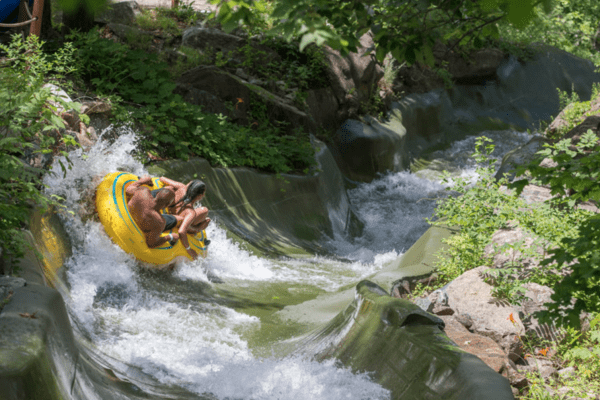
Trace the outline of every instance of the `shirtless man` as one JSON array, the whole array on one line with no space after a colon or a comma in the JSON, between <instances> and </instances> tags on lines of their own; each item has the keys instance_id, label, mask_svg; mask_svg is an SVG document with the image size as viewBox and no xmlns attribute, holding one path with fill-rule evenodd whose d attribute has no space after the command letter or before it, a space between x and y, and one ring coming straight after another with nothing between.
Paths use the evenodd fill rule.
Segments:
<instances>
[{"instance_id":1,"label":"shirtless man","mask_svg":"<svg viewBox=\"0 0 600 400\"><path fill-rule=\"evenodd\" d=\"M179 238L179 234L170 234L164 238L160 236L164 231L169 230L177 225L177 220L174 216L166 214L160 214L160 210L168 207L175 201L175 192L173 187L168 186L151 192L148 188L141 185L147 184L152 185L152 177L146 176L130 184L126 190L126 194L132 196L127 204L130 212L134 220L141 229L145 236L147 246L150 248L155 248L169 241L171 245L175 244Z\"/></svg>"}]
</instances>

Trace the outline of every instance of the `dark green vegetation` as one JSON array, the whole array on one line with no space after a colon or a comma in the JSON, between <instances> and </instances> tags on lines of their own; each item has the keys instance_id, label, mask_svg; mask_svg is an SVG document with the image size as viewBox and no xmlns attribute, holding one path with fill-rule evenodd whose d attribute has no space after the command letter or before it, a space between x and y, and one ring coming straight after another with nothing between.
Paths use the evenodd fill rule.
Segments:
<instances>
[{"instance_id":1,"label":"dark green vegetation","mask_svg":"<svg viewBox=\"0 0 600 400\"><path fill-rule=\"evenodd\" d=\"M518 30L513 29L509 24L499 24L499 37L504 41L516 43L526 43L537 42L551 45L583 58L589 59L600 66L600 54L598 50L600 46L600 38L597 33L600 16L600 2L593 0L553 0L553 6L551 11L547 13L542 7L536 7L532 10L530 23L522 29Z\"/></svg>"},{"instance_id":2,"label":"dark green vegetation","mask_svg":"<svg viewBox=\"0 0 600 400\"><path fill-rule=\"evenodd\" d=\"M358 38L371 29L375 35L377 57L381 62L389 52L400 62L406 61L410 64L417 62L434 64L433 47L437 39L452 43L452 47L462 47L466 45L483 46L489 37L499 37L498 22L506 21L520 29L528 24L537 6L551 11L552 0L451 0L417 0L399 1L371 0L358 2L349 0L282 0L271 2L263 0L243 0L225 1L213 0L222 7L217 16L225 30L235 29L240 22L247 25L263 24L269 27L271 32L289 39L300 37L300 49L313 42L319 45L324 43L343 52L354 51L358 44Z\"/></svg>"},{"instance_id":3,"label":"dark green vegetation","mask_svg":"<svg viewBox=\"0 0 600 400\"><path fill-rule=\"evenodd\" d=\"M191 156L199 156L207 159L214 166L249 166L272 172L292 172L304 170L313 163L313 153L306 136L301 134L288 135L261 115L255 116L260 123L256 130L251 126L242 126L231 123L223 116L203 112L199 107L184 102L179 95L172 93L175 86L168 65L160 61L158 55L139 49L130 49L124 44L102 38L96 29L84 34L72 34L68 38L77 50L75 55L80 67L80 77L99 95L109 97L116 107L115 117L118 122L135 124L141 127L140 146L141 154L151 153L157 157L186 159Z\"/></svg>"},{"instance_id":4,"label":"dark green vegetation","mask_svg":"<svg viewBox=\"0 0 600 400\"><path fill-rule=\"evenodd\" d=\"M447 240L448 250L440 254L436 267L441 279L436 282L436 286L428 288L419 287L418 291L435 289L442 286L468 270L483 265L492 265L492 255L501 253L513 256L503 268L490 270L486 279L492 286L496 297L518 304L524 299L524 283L531 282L551 287L555 293L547 310L538 313L541 322L552 323L562 327L563 336L553 342L527 336L522 345L532 354L539 354L540 349L552 350L552 361L560 367L575 366L578 372L569 377L546 380L535 374L528 375L529 387L523 395L528 399L555 399L548 393L545 384L555 388L568 387L572 396L598 392L600 387L589 382L598 382L600 378L600 262L600 215L579 209L576 205L589 200L600 201L600 147L596 134L589 130L574 145L570 139L551 139L538 154L539 158L517 169L517 175L525 178L510 183L506 178L495 180L493 162L489 157L494 147L485 136L478 140L474 156L479 163L479 181L473 185L461 178L453 179L453 185L448 189L456 193L439 202L435 215L438 221L433 223L460 227L460 232ZM532 244L524 240L494 248L491 254L483 251L491 242L492 234L500 228L521 228L528 237L535 238ZM519 195L529 182L550 187L555 198L545 203L527 204ZM579 116L566 117L576 121L589 110L590 101L569 104L570 109L581 110ZM580 330L580 318L582 310L591 314L590 330ZM550 167L540 167L540 163L546 157L556 164ZM540 266L528 270L526 259L538 262ZM593 97L599 96L596 89Z\"/></svg>"},{"instance_id":5,"label":"dark green vegetation","mask_svg":"<svg viewBox=\"0 0 600 400\"><path fill-rule=\"evenodd\" d=\"M30 207L34 205L43 208L53 205L58 205L58 199L46 197L40 190L43 176L46 172L42 163L32 160L43 160L44 155L52 152L66 154L66 146L78 145L72 136L60 132L65 126L64 121L59 117L60 109L79 109L80 103L67 103L54 92L48 83L65 86L64 76L74 71L71 67L74 48L70 43L51 56L41 52L41 44L35 36L31 36L25 42L15 38L9 46L0 45L0 49L6 53L6 58L0 60L0 137L0 240L3 250L17 257L21 257L24 247L24 239L19 228L27 221ZM33 161L28 164L25 159Z\"/></svg>"}]
</instances>

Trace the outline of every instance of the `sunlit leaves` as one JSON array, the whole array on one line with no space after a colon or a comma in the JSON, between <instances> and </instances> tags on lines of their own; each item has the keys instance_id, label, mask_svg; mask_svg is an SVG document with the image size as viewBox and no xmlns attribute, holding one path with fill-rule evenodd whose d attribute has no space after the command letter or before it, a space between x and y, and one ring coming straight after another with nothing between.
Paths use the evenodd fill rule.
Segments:
<instances>
[{"instance_id":1,"label":"sunlit leaves","mask_svg":"<svg viewBox=\"0 0 600 400\"><path fill-rule=\"evenodd\" d=\"M8 56L1 61L0 76L0 154L0 246L6 251L18 256L23 252L24 242L21 229L26 221L31 207L45 208L50 205L58 205L58 199L48 198L42 192L42 177L45 172L42 168L26 165L21 158L27 154L35 156L63 150L57 146L76 145L74 138L67 134L57 135L58 130L65 127L64 121L58 115L58 108L79 110L81 104L67 102L59 96L55 95L46 82L56 78L55 72L64 73L73 71L72 51L68 48L64 51L59 51L53 59L42 52L42 45L36 36L29 36L24 42L19 35L15 35L9 45L0 44L0 49Z\"/></svg>"},{"instance_id":2,"label":"sunlit leaves","mask_svg":"<svg viewBox=\"0 0 600 400\"><path fill-rule=\"evenodd\" d=\"M478 47L483 45L482 35L496 37L498 33L496 22L504 18L517 27L524 27L531 21L537 0L450 0L446 1L428 0L415 0L393 1L371 0L360 2L348 0L276 0L269 16L273 27L270 33L283 35L286 40L299 40L301 50L311 43L328 45L343 52L355 51L362 35L371 28L375 36L377 59L382 61L389 52L399 61L411 64L416 62L433 65L434 61L431 38L444 38L448 40L457 40L462 44L471 44ZM226 29L232 29L240 24L252 25L250 9L260 0L215 1L221 5L216 17ZM550 0L543 0L544 7L550 7Z\"/></svg>"},{"instance_id":3,"label":"sunlit leaves","mask_svg":"<svg viewBox=\"0 0 600 400\"><path fill-rule=\"evenodd\" d=\"M90 14L94 14L104 9L108 6L109 2L108 0L58 0L58 5L60 9L68 13L74 11L81 6L85 7L90 13Z\"/></svg>"},{"instance_id":4,"label":"sunlit leaves","mask_svg":"<svg viewBox=\"0 0 600 400\"><path fill-rule=\"evenodd\" d=\"M532 1L513 0L508 3L508 19L515 27L520 28L524 28L532 19L534 15L533 12L534 5Z\"/></svg>"}]
</instances>

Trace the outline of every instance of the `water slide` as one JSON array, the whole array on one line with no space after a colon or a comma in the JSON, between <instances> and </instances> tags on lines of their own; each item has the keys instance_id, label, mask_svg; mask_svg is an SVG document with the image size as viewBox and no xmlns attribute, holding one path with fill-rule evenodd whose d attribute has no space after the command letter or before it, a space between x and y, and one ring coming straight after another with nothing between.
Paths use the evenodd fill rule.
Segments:
<instances>
[{"instance_id":1,"label":"water slide","mask_svg":"<svg viewBox=\"0 0 600 400\"><path fill-rule=\"evenodd\" d=\"M29 285L15 288L13 297L0 314L0 398L95 399L290 399L294 400L367 399L512 399L509 383L479 359L459 349L445 334L440 320L408 302L388 296L391 282L406 275L418 275L430 264L436 245L448 232L429 230L422 217L430 216L435 203L430 200L443 186L438 182L403 171L386 174L371 182L346 188L327 148L321 145L317 155L322 171L314 176L272 176L242 168L214 169L202 160L164 162L147 169L132 156L137 138L135 132L105 132L115 140L99 141L84 158L79 150L71 155L74 165L65 177L61 172L46 177L49 193L62 196L72 214L36 216L30 226L33 240L44 257L40 263L32 256L22 272ZM212 240L207 259L182 263L174 272L148 270L113 244L90 214L89 201L99 178L112 171L127 171L137 175L168 176L183 182L199 177L208 183L207 204L214 222L206 231ZM504 86L458 88L452 94L467 93L458 103L474 108L482 102L490 120L508 115L516 104L523 103L531 113L518 112L511 122L517 124L528 115L554 114L559 106L555 88L568 89L571 84L550 61L542 58L528 76L518 62L507 63L499 73ZM434 154L437 160L464 175L473 174L473 163L465 156L473 150L474 137L464 137ZM527 133L510 130L482 131L506 151L530 139ZM414 110L422 104L427 122L446 98L437 93L409 99ZM455 119L478 120L470 107L447 111ZM534 76L546 92L529 88ZM571 71L568 76L585 77L581 71ZM569 57L558 65L575 65ZM527 93L515 93L518 87L527 88Z\"/></svg>"}]
</instances>

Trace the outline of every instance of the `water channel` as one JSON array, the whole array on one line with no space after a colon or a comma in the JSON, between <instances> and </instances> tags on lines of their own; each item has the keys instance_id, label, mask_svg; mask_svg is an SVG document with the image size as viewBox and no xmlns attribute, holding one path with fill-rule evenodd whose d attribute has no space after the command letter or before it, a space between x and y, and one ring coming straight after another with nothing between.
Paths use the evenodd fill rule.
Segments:
<instances>
[{"instance_id":1,"label":"water channel","mask_svg":"<svg viewBox=\"0 0 600 400\"><path fill-rule=\"evenodd\" d=\"M383 175L372 182L355 185L348 190L349 200L365 227L360 237L349 237L341 232L322 239L328 255L273 257L249 250L247 244L230 238L216 215L207 232L212 241L207 259L180 262L173 272L148 270L110 241L100 224L79 211L101 176L112 171L128 171L141 176L149 173L134 157L136 134L126 130L115 141L101 140L85 155L79 150L71 154L72 168L64 175L57 161L47 182L50 193L65 197L67 209L75 214L62 218L72 242L74 254L66 265L68 290L63 294L77 333L116 375L123 379L142 376L164 387L177 387L199 396L210 395L220 399L383 399L390 397L388 390L373 382L367 373L355 373L331 360L318 362L296 352L285 353L285 343L308 333L314 326L282 319L277 312L286 306L352 287L377 272L388 262L401 256L429 227L424 218L431 217L435 202L444 188L441 182L428 180L406 171ZM474 164L470 157L476 136L471 136L434 155L454 165L456 174L475 177ZM528 134L509 130L481 132L495 141L497 157L531 138Z\"/></svg>"}]
</instances>

